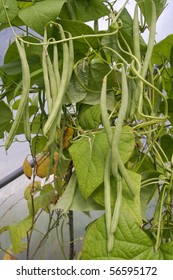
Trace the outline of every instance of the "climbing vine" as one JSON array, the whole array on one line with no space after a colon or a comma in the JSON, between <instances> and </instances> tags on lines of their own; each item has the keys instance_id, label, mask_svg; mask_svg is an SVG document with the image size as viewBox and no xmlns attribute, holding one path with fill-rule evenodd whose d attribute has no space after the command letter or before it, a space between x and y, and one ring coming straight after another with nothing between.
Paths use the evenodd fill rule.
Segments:
<instances>
[{"instance_id":1,"label":"climbing vine","mask_svg":"<svg viewBox=\"0 0 173 280\"><path fill-rule=\"evenodd\" d=\"M0 13L1 29L12 28L15 40L9 45L4 58L4 63L0 68L2 83L0 97L0 137L4 139L6 151L17 140L19 135L23 135L30 148L33 168L26 157L23 164L24 173L31 180L24 192L24 198L27 203L29 215L16 224L0 227L0 234L10 232L11 242L10 248L6 248L5 244L1 244L1 249L10 256L26 251L26 259L34 259L37 252L47 239L50 231L62 227L64 219L67 215L72 218L73 211L82 211L103 210L103 215L87 227L80 254L75 257L72 245L69 258L88 259L173 259L172 180L173 149L172 126L173 121L172 108L173 34L158 43L155 40L157 20L166 5L166 1L145 0L136 2L134 14L130 15L126 7L128 1L124 1L120 10L116 10L116 1L101 1L53 0L33 1L1 0L0 5ZM30 253L30 246L39 218L44 211L49 217L47 230L34 252ZM101 30L98 19L106 17L108 25L107 30ZM146 29L149 35L147 41L143 40ZM94 21L93 28L88 25L87 21ZM59 242L63 251L63 243Z\"/></svg>"}]
</instances>

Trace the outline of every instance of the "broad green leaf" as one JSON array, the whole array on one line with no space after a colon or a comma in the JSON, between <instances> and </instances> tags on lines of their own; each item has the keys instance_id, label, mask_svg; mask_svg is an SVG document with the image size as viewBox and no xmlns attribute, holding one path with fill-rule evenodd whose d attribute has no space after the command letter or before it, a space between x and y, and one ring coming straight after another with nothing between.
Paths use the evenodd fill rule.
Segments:
<instances>
[{"instance_id":1,"label":"broad green leaf","mask_svg":"<svg viewBox=\"0 0 173 280\"><path fill-rule=\"evenodd\" d=\"M96 203L90 198L89 198L86 200L83 198L78 187L76 190L74 194L73 193L73 188L67 186L63 194L59 199L57 203L54 208L55 209L60 209L64 210L69 201L70 199L71 201L71 197L73 194L73 200L69 210L76 211L83 211L81 212L88 211L99 210L103 210L103 207L100 206Z\"/></svg>"},{"instance_id":2,"label":"broad green leaf","mask_svg":"<svg viewBox=\"0 0 173 280\"><path fill-rule=\"evenodd\" d=\"M67 19L75 18L76 20L85 22L87 21L96 20L100 18L101 17L105 16L110 13L110 12L106 6L104 5L102 0L84 0L86 1L80 0L71 0L70 3L64 5L64 6L60 14L60 18Z\"/></svg>"},{"instance_id":3,"label":"broad green leaf","mask_svg":"<svg viewBox=\"0 0 173 280\"><path fill-rule=\"evenodd\" d=\"M131 195L127 189L127 187L123 179L123 194L125 198L124 197L123 207L124 207L122 211L124 211L124 209L132 215L134 216L134 219L140 223L141 221L141 211L140 198L139 194L140 192L140 188L141 176L138 174L128 170L129 171L127 171L131 179L134 183L135 193L135 198L132 198ZM104 185L102 184L93 192L91 197L96 201L99 205L104 206ZM116 197L116 181L112 175L110 179L111 181L111 203L112 209L115 205Z\"/></svg>"},{"instance_id":4,"label":"broad green leaf","mask_svg":"<svg viewBox=\"0 0 173 280\"><path fill-rule=\"evenodd\" d=\"M25 25L24 24L19 18L17 15L16 17L11 20L10 22L11 26L10 27L9 22L3 23L0 25L0 31L5 30L3 29L10 28L12 26L16 27L21 26Z\"/></svg>"},{"instance_id":5,"label":"broad green leaf","mask_svg":"<svg viewBox=\"0 0 173 280\"><path fill-rule=\"evenodd\" d=\"M94 201L101 206L104 207L104 183L102 183L92 194L91 196ZM114 207L117 194L116 188L117 190L116 182L115 178L112 176L110 177L111 193L111 205L112 209Z\"/></svg>"},{"instance_id":6,"label":"broad green leaf","mask_svg":"<svg viewBox=\"0 0 173 280\"><path fill-rule=\"evenodd\" d=\"M100 92L96 93L96 92L91 93L89 92L86 96L81 102L81 103L91 105L95 105L100 104ZM112 92L108 92L106 97L107 99L107 109L111 111L114 109L115 99L114 92L110 91Z\"/></svg>"},{"instance_id":7,"label":"broad green leaf","mask_svg":"<svg viewBox=\"0 0 173 280\"><path fill-rule=\"evenodd\" d=\"M168 160L170 161L173 153L173 137L171 135L167 134L166 134L162 136L161 135L160 142L161 147L166 155ZM164 161L166 161L165 157L163 157Z\"/></svg>"},{"instance_id":8,"label":"broad green leaf","mask_svg":"<svg viewBox=\"0 0 173 280\"><path fill-rule=\"evenodd\" d=\"M29 216L15 224L11 225L8 227L11 239L13 252L16 253L20 253L23 247L22 239L25 237L26 237L27 233L31 227L32 223L32 218L33 217Z\"/></svg>"},{"instance_id":9,"label":"broad green leaf","mask_svg":"<svg viewBox=\"0 0 173 280\"><path fill-rule=\"evenodd\" d=\"M130 215L125 217L120 217L118 228L115 235L115 240L114 247L111 253L108 256L106 249L106 232L104 215L100 218L90 226L88 227L85 238L80 259L85 260L102 260L100 259L107 260L111 259L124 260L173 260L173 241L163 244L160 247L155 253L153 245L153 241L141 228L138 224L133 221L130 216Z\"/></svg>"},{"instance_id":10,"label":"broad green leaf","mask_svg":"<svg viewBox=\"0 0 173 280\"><path fill-rule=\"evenodd\" d=\"M73 143L69 150L73 161L79 185L80 190L82 195L87 199L96 188L103 182L103 178L105 163L108 152L109 147L107 138L106 134L103 129L101 132L93 133L90 135L85 135L78 141ZM131 128L126 126L127 127L123 127L119 145L119 149L120 155L124 163L128 160L134 148L135 141L133 132Z\"/></svg>"},{"instance_id":11,"label":"broad green leaf","mask_svg":"<svg viewBox=\"0 0 173 280\"><path fill-rule=\"evenodd\" d=\"M19 1L17 0L17 6L21 9L23 9L33 5L33 1L29 2L25 1ZM35 2L36 2L36 1L35 0Z\"/></svg>"},{"instance_id":12,"label":"broad green leaf","mask_svg":"<svg viewBox=\"0 0 173 280\"><path fill-rule=\"evenodd\" d=\"M18 10L17 4L16 0L0 0L0 21L1 23L5 23L9 21L10 20L11 20L17 16Z\"/></svg>"},{"instance_id":13,"label":"broad green leaf","mask_svg":"<svg viewBox=\"0 0 173 280\"><path fill-rule=\"evenodd\" d=\"M118 227L115 236L115 241L114 246L112 252L108 254L106 249L107 243L106 231L105 224L105 217L103 216L91 225L87 230L82 249L81 260L91 260L89 259L98 260L104 259L105 260L111 259L124 260L131 260L138 259L136 260L148 259L153 255L153 244L151 239L147 235L133 219L128 215L125 217L121 216L119 220Z\"/></svg>"},{"instance_id":14,"label":"broad green leaf","mask_svg":"<svg viewBox=\"0 0 173 280\"><path fill-rule=\"evenodd\" d=\"M106 74L110 71L110 67L106 64L101 61L99 60L101 59L93 59L89 65L88 85L89 88L91 88L96 91L97 90L101 90L102 84L103 79ZM107 88L111 89L114 84L115 86L115 78L113 72L108 76L108 83Z\"/></svg>"},{"instance_id":15,"label":"broad green leaf","mask_svg":"<svg viewBox=\"0 0 173 280\"><path fill-rule=\"evenodd\" d=\"M152 9L151 2L152 0L144 0L140 1L142 0L136 0L136 1L138 4L144 17L145 17L145 19L149 26L150 24L151 26L151 21ZM165 7L165 3L166 5L167 0L154 0L153 1L155 2L156 9L156 13L157 17L158 18L164 9Z\"/></svg>"},{"instance_id":16,"label":"broad green leaf","mask_svg":"<svg viewBox=\"0 0 173 280\"><path fill-rule=\"evenodd\" d=\"M33 120L31 128L31 132L34 134L42 133L42 129L44 125L46 120L45 119L43 115L38 114Z\"/></svg>"},{"instance_id":17,"label":"broad green leaf","mask_svg":"<svg viewBox=\"0 0 173 280\"><path fill-rule=\"evenodd\" d=\"M60 1L54 0L43 0L45 1L37 2L33 5L19 11L18 15L21 20L29 27L40 34L43 35L45 25L51 21L55 21L59 14L63 5L66 1L67 0L58 0Z\"/></svg>"},{"instance_id":18,"label":"broad green leaf","mask_svg":"<svg viewBox=\"0 0 173 280\"><path fill-rule=\"evenodd\" d=\"M20 60L16 60L18 61L13 61L13 62L2 65L0 68L5 74L10 75L16 75L21 73L22 71L21 67L21 63Z\"/></svg>"},{"instance_id":19,"label":"broad green leaf","mask_svg":"<svg viewBox=\"0 0 173 280\"><path fill-rule=\"evenodd\" d=\"M108 255L107 250L107 239L105 221L105 217L104 215L87 227L81 254L79 259L85 260L89 259L98 260L104 259L105 260L111 259L124 260L144 260L149 259L154 260L165 259L173 260L173 241L161 245L159 249L155 253L154 246L154 240L150 238L146 231L143 230L141 226L142 222L140 211L140 176L133 172L129 172L129 174L134 183L134 186L136 190L135 197L130 194L126 184L123 183L123 196L122 203L118 225L117 229L114 235L115 240L113 249Z\"/></svg>"},{"instance_id":20,"label":"broad green leaf","mask_svg":"<svg viewBox=\"0 0 173 280\"><path fill-rule=\"evenodd\" d=\"M65 31L69 32L72 36L73 37L87 35L89 34L94 35L95 33L92 28L88 25L82 22L73 20L64 20L60 19L62 20L57 20L57 21L62 27ZM75 58L80 58L80 53L83 58L88 51L89 47L89 46L94 49L100 48L99 47L99 42L97 38L93 37L94 38L87 38L86 40L83 38L77 39L73 41L74 45L74 52ZM53 35L56 38L58 34L57 33L57 26L54 30ZM56 31L56 35L55 33Z\"/></svg>"},{"instance_id":21,"label":"broad green leaf","mask_svg":"<svg viewBox=\"0 0 173 280\"><path fill-rule=\"evenodd\" d=\"M35 156L42 152L43 152L43 151L46 146L48 141L47 137L38 135L36 135L36 136L32 138L31 149L32 155Z\"/></svg>"},{"instance_id":22,"label":"broad green leaf","mask_svg":"<svg viewBox=\"0 0 173 280\"><path fill-rule=\"evenodd\" d=\"M140 227L142 221L141 217L140 200L140 188L141 176L138 174L131 171L128 171L130 177L134 184L135 196L133 197L129 191L128 187L124 181L123 182L122 204L121 206L118 227L115 233L115 240L114 247L112 251L108 256L106 248L107 239L106 235L105 222L105 217L103 216L95 222L90 226L89 226L84 240L84 244L82 250L82 259L130 259L124 254L129 255L127 254L139 255L142 250L144 249L143 240L145 240L145 234ZM152 244L152 240L149 240L148 244ZM138 246L135 248L134 244L135 242ZM137 240L138 233L139 235L139 240ZM140 233L136 232L139 228L139 232ZM131 249L134 245L134 250ZM91 247L88 247L89 243ZM93 244L95 241L95 245ZM147 234L146 237L147 240Z\"/></svg>"},{"instance_id":23,"label":"broad green leaf","mask_svg":"<svg viewBox=\"0 0 173 280\"><path fill-rule=\"evenodd\" d=\"M6 125L12 120L13 116L13 115L10 108L9 107L4 101L0 101L0 125Z\"/></svg>"},{"instance_id":24,"label":"broad green leaf","mask_svg":"<svg viewBox=\"0 0 173 280\"><path fill-rule=\"evenodd\" d=\"M155 46L153 50L152 60L153 64L161 65L166 58L169 62L170 60L170 58L171 50L173 46L173 34L169 35L164 39L157 44Z\"/></svg>"},{"instance_id":25,"label":"broad green leaf","mask_svg":"<svg viewBox=\"0 0 173 280\"><path fill-rule=\"evenodd\" d=\"M68 103L73 104L79 102L85 98L87 94L87 92L78 82L75 76L73 74L72 77L68 87L66 91L66 93L65 97L63 101L63 103L70 104Z\"/></svg>"},{"instance_id":26,"label":"broad green leaf","mask_svg":"<svg viewBox=\"0 0 173 280\"><path fill-rule=\"evenodd\" d=\"M96 105L92 106L88 105L81 105L79 115L79 123L83 130L95 129L98 128L99 124L100 124L101 118L100 105Z\"/></svg>"},{"instance_id":27,"label":"broad green leaf","mask_svg":"<svg viewBox=\"0 0 173 280\"><path fill-rule=\"evenodd\" d=\"M20 61L20 58L17 47L15 42L11 43L13 44L10 44L5 55L4 62L4 64L12 63L13 62ZM32 57L33 55L36 56L41 57L42 51L42 47L37 45L31 45L27 44L29 45L25 45L25 49L27 57ZM28 36L24 36L23 39L29 42L38 44L39 42L40 41L32 37Z\"/></svg>"}]
</instances>

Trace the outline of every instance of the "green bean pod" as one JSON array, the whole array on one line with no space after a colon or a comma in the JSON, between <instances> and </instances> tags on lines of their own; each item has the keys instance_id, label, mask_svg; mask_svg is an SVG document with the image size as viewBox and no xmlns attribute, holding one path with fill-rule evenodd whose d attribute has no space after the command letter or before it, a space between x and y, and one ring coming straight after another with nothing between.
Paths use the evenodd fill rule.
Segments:
<instances>
[{"instance_id":1,"label":"green bean pod","mask_svg":"<svg viewBox=\"0 0 173 280\"><path fill-rule=\"evenodd\" d=\"M48 113L50 114L52 109L52 104L51 93L49 77L48 73L47 60L46 58L47 54L47 45L43 45L42 61L43 75L45 87L45 91L47 102L48 109ZM44 34L44 43L47 43L47 31L45 27Z\"/></svg>"},{"instance_id":2,"label":"green bean pod","mask_svg":"<svg viewBox=\"0 0 173 280\"><path fill-rule=\"evenodd\" d=\"M110 244L112 244L112 242L110 242L111 224L111 220L112 216L111 211L111 196L110 189L111 191L110 178L110 169L111 151L109 148L109 153L108 153L105 166L104 177L104 196L105 214L106 225L107 237L107 249L109 253L111 248Z\"/></svg>"},{"instance_id":3,"label":"green bean pod","mask_svg":"<svg viewBox=\"0 0 173 280\"><path fill-rule=\"evenodd\" d=\"M110 147L111 146L113 133L112 130L109 119L107 109L107 102L106 98L107 86L107 76L109 75L105 75L102 82L102 86L100 100L101 114L103 125L105 129L107 136Z\"/></svg>"},{"instance_id":4,"label":"green bean pod","mask_svg":"<svg viewBox=\"0 0 173 280\"><path fill-rule=\"evenodd\" d=\"M141 75L144 79L145 78L150 62L154 46L155 39L156 27L157 16L156 13L156 7L154 1L151 1L152 11L151 20L151 24L149 37L147 49L145 57L143 62L143 66L141 71Z\"/></svg>"},{"instance_id":5,"label":"green bean pod","mask_svg":"<svg viewBox=\"0 0 173 280\"><path fill-rule=\"evenodd\" d=\"M53 46L53 67L55 75L56 81L56 85L58 90L59 89L60 83L60 77L59 66L58 61L59 63L58 54L58 48L56 42Z\"/></svg>"},{"instance_id":6,"label":"green bean pod","mask_svg":"<svg viewBox=\"0 0 173 280\"><path fill-rule=\"evenodd\" d=\"M120 214L120 210L122 201L122 178L120 174L118 172L117 181L117 196L116 200L113 214L112 218L111 227L111 232L112 234L115 233L118 223Z\"/></svg>"},{"instance_id":7,"label":"green bean pod","mask_svg":"<svg viewBox=\"0 0 173 280\"><path fill-rule=\"evenodd\" d=\"M25 136L28 142L32 141L31 140L31 132L29 118L30 118L29 115L29 106L28 104L29 100L26 104L23 114L23 118L24 128Z\"/></svg>"},{"instance_id":8,"label":"green bean pod","mask_svg":"<svg viewBox=\"0 0 173 280\"><path fill-rule=\"evenodd\" d=\"M126 114L128 106L128 87L127 82L125 69L123 64L122 66L122 95L121 104L119 112L115 130L113 135L111 148L112 152L112 159L111 157L112 164L111 162L112 172L116 179L118 175L118 163L117 159L118 147L120 139L123 123L126 116Z\"/></svg>"},{"instance_id":9,"label":"green bean pod","mask_svg":"<svg viewBox=\"0 0 173 280\"><path fill-rule=\"evenodd\" d=\"M57 81L55 75L54 69L49 55L47 52L46 58L48 73L50 88L51 95L52 101L52 103L53 105L57 97L58 91L57 85Z\"/></svg>"},{"instance_id":10,"label":"green bean pod","mask_svg":"<svg viewBox=\"0 0 173 280\"><path fill-rule=\"evenodd\" d=\"M21 61L22 69L22 93L19 105L16 116L13 123L9 133L7 139L5 143L5 149L7 150L10 146L13 140L19 125L25 109L28 99L30 88L30 72L28 63L25 50L24 44L19 42L18 38L16 36L15 42L16 40L16 45L18 50Z\"/></svg>"},{"instance_id":11,"label":"green bean pod","mask_svg":"<svg viewBox=\"0 0 173 280\"><path fill-rule=\"evenodd\" d=\"M133 48L135 57L139 60L137 61L141 61L140 45L139 29L138 14L138 6L136 3L135 9L133 23Z\"/></svg>"}]
</instances>

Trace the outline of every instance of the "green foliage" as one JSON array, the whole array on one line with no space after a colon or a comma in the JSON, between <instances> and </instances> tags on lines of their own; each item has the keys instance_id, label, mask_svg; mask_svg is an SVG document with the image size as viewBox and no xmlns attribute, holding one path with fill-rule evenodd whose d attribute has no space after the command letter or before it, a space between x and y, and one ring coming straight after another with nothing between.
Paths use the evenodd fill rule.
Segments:
<instances>
[{"instance_id":1,"label":"green foliage","mask_svg":"<svg viewBox=\"0 0 173 280\"><path fill-rule=\"evenodd\" d=\"M173 195L172 151L173 141L172 135L173 113L173 39L172 34L155 44L155 31L156 21L164 9L166 0L154 1L135 1L138 7L135 20L124 7L115 13L112 2L97 0L89 1L75 0L11 1L0 1L0 14L1 30L14 26L20 30L20 35L14 34L15 39L7 48L3 63L0 67L0 74L2 82L0 97L0 138L6 141L5 146L7 150L14 140L18 141L18 135L26 136L34 166L32 171L27 155L25 161L25 174L32 178L24 193L24 198L30 214L22 220L0 228L0 234L10 233L13 254L26 251L27 258L34 258L36 253L46 240L51 230L61 226L68 211L90 211L104 210L105 214L87 226L79 259L157 259L173 259L172 203ZM32 255L30 255L30 246L32 234L37 230L37 222L43 212L49 219L47 229ZM108 15L108 29L103 31L98 30L98 20ZM142 37L145 29L149 30L150 35L147 44ZM85 22L90 20L94 21L94 29ZM44 179L40 181L37 176ZM6 245L1 244L6 249Z\"/></svg>"},{"instance_id":2,"label":"green foliage","mask_svg":"<svg viewBox=\"0 0 173 280\"><path fill-rule=\"evenodd\" d=\"M38 33L42 35L43 35L45 25L49 23L51 21L53 21L58 17L62 7L66 0L59 0L58 2L55 0L45 0L43 1L34 3L34 5L28 7L20 10L18 14L19 18L24 22L24 24L31 28Z\"/></svg>"},{"instance_id":3,"label":"green foliage","mask_svg":"<svg viewBox=\"0 0 173 280\"><path fill-rule=\"evenodd\" d=\"M103 181L103 177L105 165L105 162L109 147L106 134L102 129L100 132L94 133L90 135L85 135L70 147L69 151L73 160L76 173L78 180L80 191L86 200L92 193ZM119 147L120 154L124 163L128 160L133 150L134 146L134 135L130 127L124 127L121 136ZM83 155L83 159L82 162L80 161L81 155Z\"/></svg>"}]
</instances>

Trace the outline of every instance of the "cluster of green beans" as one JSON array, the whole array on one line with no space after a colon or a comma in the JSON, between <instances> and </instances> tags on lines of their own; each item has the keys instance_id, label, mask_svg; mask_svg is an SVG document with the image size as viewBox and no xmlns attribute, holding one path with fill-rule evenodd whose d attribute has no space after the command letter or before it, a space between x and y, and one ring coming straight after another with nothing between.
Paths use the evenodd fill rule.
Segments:
<instances>
[{"instance_id":1,"label":"cluster of green beans","mask_svg":"<svg viewBox=\"0 0 173 280\"><path fill-rule=\"evenodd\" d=\"M29 142L31 138L30 131L29 117L28 106L28 100L30 88L30 72L28 63L26 55L25 48L23 42L18 41L20 40L16 36L15 42L16 40L16 45L18 50L21 61L22 69L22 93L18 109L13 123L7 138L5 145L6 150L9 148L15 136L21 120L23 116L25 131L26 137ZM19 90L19 87L17 87L17 90Z\"/></svg>"},{"instance_id":2,"label":"cluster of green beans","mask_svg":"<svg viewBox=\"0 0 173 280\"><path fill-rule=\"evenodd\" d=\"M62 45L63 49L63 55L62 72L60 73L58 57L58 50L57 43L53 40L54 43L53 48L53 61L52 63L48 51L48 47L50 43L50 39L48 41L46 28L45 27L44 38L44 42L48 44L43 46L43 54L42 56L43 72L45 87L45 89L48 107L48 119L44 126L43 131L45 135L49 132L49 145L53 142L56 135L56 127L60 127L60 123L62 110L62 105L66 90L71 78L72 72L73 72L74 58L73 41L71 40L68 42L64 41ZM66 40L65 32L61 26L62 25L56 24L59 30L62 40ZM68 37L71 38L71 34L68 33Z\"/></svg>"},{"instance_id":3,"label":"cluster of green beans","mask_svg":"<svg viewBox=\"0 0 173 280\"><path fill-rule=\"evenodd\" d=\"M136 102L137 113L141 116L145 118L154 120L163 121L168 117L168 106L166 98L164 94L157 88L152 83L148 82L145 78L149 68L150 68L150 63L154 46L156 29L156 23L157 19L156 12L156 7L154 1L151 1L151 23L149 37L147 46L147 50L145 56L143 60L141 59L140 46L139 30L138 11L138 5L136 5L134 16L133 27L133 36L134 58L136 58L132 60L131 66L132 74L133 72L136 77L136 89L134 93L134 100L132 101ZM159 94L164 101L165 109L164 116L155 116L154 113L154 101L153 104L152 104L144 90L144 85L146 85L152 89L153 89L153 95L155 92ZM148 103L151 110L151 114L149 115L144 114L142 109L143 107L143 100L146 99Z\"/></svg>"},{"instance_id":4,"label":"cluster of green beans","mask_svg":"<svg viewBox=\"0 0 173 280\"><path fill-rule=\"evenodd\" d=\"M119 218L122 198L122 180L123 178L129 188L130 193L134 196L134 188L133 183L123 163L120 155L118 146L121 134L122 126L127 114L131 115L136 114L150 121L144 122L144 126L155 124L161 121L163 123L168 116L168 107L167 100L163 93L154 85L154 78L151 83L145 78L150 67L150 62L154 46L156 27L156 9L154 1L151 1L152 11L151 25L147 50L144 58L141 57L138 15L138 5L136 5L133 24L133 53L121 33L121 30L119 33L127 48L127 50L123 50L118 40L117 42L120 50L131 57L132 61L130 65L130 70L133 75L133 77L126 73L126 68L129 69L129 66L126 60L114 50L108 47L103 47L117 54L122 63L121 74L122 80L121 78L122 93L121 104L118 115L115 131L112 130L107 112L106 103L107 82L107 78L110 73L109 73L104 77L102 85L101 97L100 101L101 107L102 122L106 132L109 144L109 151L105 166L104 179L105 201L105 212L107 236L107 248L108 254L113 249L114 243L114 234L116 230ZM159 94L165 105L165 111L163 116L154 115L154 101L152 104L145 91L145 85L152 89L154 94L155 93ZM110 176L111 174L115 177L117 184L117 195L115 205L113 211L111 208L111 204L110 200L111 194ZM151 113L151 115L147 115L143 113L143 98L148 102ZM131 99L130 108L128 104L129 98ZM129 94L129 88L130 90L130 97ZM127 75L128 77L128 83L127 80Z\"/></svg>"},{"instance_id":5,"label":"cluster of green beans","mask_svg":"<svg viewBox=\"0 0 173 280\"><path fill-rule=\"evenodd\" d=\"M106 99L107 85L107 77L109 74L106 75L103 80L101 94L101 101L100 99L102 120L106 132L109 145L109 152L107 156L105 167L104 178L104 188L105 210L106 219L107 241L107 248L108 254L113 249L114 243L114 234L116 230L118 223L121 205L122 197L122 179L124 179L128 187L131 194L134 195L134 190L133 183L122 161L119 151L119 147L118 147L120 139L123 123L126 115L128 103L128 88L127 84L126 71L124 65L122 65L122 73L121 77L122 91L122 95L121 104L116 125L115 131L113 132L107 113ZM112 215L110 198L111 194L110 176L112 173L117 183L117 195L115 204L114 209Z\"/></svg>"}]
</instances>

